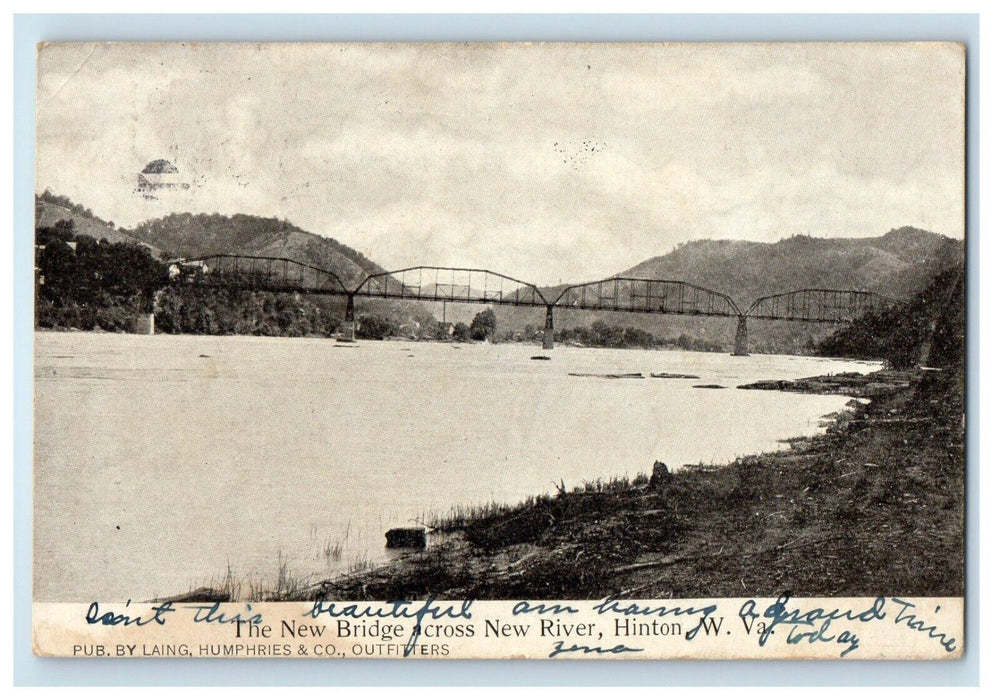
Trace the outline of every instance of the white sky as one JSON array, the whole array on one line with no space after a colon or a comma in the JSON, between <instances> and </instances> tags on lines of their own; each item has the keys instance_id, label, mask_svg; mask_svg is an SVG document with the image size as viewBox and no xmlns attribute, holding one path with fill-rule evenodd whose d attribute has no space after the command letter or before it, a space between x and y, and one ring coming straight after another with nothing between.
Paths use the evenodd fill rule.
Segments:
<instances>
[{"instance_id":1,"label":"white sky","mask_svg":"<svg viewBox=\"0 0 1000 700\"><path fill-rule=\"evenodd\" d=\"M398 45L332 44L54 44L39 54L37 189L52 188L124 227L174 211L244 213L287 218L304 229L336 238L390 269L419 265L483 267L541 284L609 276L693 238L728 238L771 241L800 233L822 236L874 236L907 224L958 238L964 236L964 54L960 46L939 44ZM136 173L155 158L169 158L193 187L150 202L134 193Z\"/></svg>"}]
</instances>

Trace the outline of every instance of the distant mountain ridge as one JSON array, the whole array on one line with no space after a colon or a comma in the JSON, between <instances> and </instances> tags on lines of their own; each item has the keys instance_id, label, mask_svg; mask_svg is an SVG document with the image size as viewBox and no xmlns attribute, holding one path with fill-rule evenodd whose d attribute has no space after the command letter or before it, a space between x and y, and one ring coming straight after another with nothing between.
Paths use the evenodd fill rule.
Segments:
<instances>
[{"instance_id":1,"label":"distant mountain ridge","mask_svg":"<svg viewBox=\"0 0 1000 700\"><path fill-rule=\"evenodd\" d=\"M901 301L926 288L941 272L964 263L964 242L908 226L872 238L819 238L796 236L773 243L727 240L701 240L684 243L668 254L651 258L623 271L617 276L684 281L729 295L745 311L758 297L806 288L829 288L873 291ZM735 326L734 320L701 317L566 310L555 312L556 329L569 329L598 321L636 328L671 339L683 333L722 348L731 347ZM811 352L810 347L836 329L832 325L777 322L757 322L750 329L752 352ZM531 335L543 320L537 310L497 306L498 329ZM541 289L547 298L554 299L566 285Z\"/></svg>"},{"instance_id":2,"label":"distant mountain ridge","mask_svg":"<svg viewBox=\"0 0 1000 700\"><path fill-rule=\"evenodd\" d=\"M699 240L683 244L670 253L649 259L622 272L619 276L680 280L728 294L743 308L760 296L813 287L868 290L901 300L923 289L941 271L964 260L964 242L912 227L903 227L873 238L817 238L799 235L773 243L727 240Z\"/></svg>"}]
</instances>

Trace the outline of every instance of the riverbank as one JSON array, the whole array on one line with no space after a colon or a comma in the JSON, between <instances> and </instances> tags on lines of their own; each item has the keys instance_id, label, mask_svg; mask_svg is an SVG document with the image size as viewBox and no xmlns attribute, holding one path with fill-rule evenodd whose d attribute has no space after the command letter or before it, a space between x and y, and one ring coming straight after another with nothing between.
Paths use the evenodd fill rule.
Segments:
<instances>
[{"instance_id":1,"label":"riverbank","mask_svg":"<svg viewBox=\"0 0 1000 700\"><path fill-rule=\"evenodd\" d=\"M787 590L799 596L848 596L890 592L897 595L962 595L964 588L964 382L960 372L882 372L859 381L857 374L822 381L822 389L871 399L837 415L824 435L792 442L787 451L742 458L722 468L657 469L654 476L596 484L531 499L517 506L485 509L480 513L439 522L442 539L426 551L379 567L296 591L293 597L312 599L393 599L418 597L502 599L600 598L610 595L637 598L682 598L778 594ZM784 390L800 391L808 380Z\"/></svg>"}]
</instances>

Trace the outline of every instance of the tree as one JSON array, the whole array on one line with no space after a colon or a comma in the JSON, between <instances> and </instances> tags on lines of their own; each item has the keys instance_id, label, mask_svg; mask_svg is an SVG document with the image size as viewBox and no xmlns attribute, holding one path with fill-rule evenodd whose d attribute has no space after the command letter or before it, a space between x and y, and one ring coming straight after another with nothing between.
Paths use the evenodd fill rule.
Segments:
<instances>
[{"instance_id":1,"label":"tree","mask_svg":"<svg viewBox=\"0 0 1000 700\"><path fill-rule=\"evenodd\" d=\"M469 339L469 326L462 322L457 322L453 328L453 339L459 341L464 341Z\"/></svg>"},{"instance_id":2,"label":"tree","mask_svg":"<svg viewBox=\"0 0 1000 700\"><path fill-rule=\"evenodd\" d=\"M479 341L484 340L492 336L495 332L497 323L495 315L492 309L487 309L476 314L469 329L469 335L471 339Z\"/></svg>"},{"instance_id":3,"label":"tree","mask_svg":"<svg viewBox=\"0 0 1000 700\"><path fill-rule=\"evenodd\" d=\"M375 339L382 340L394 334L398 330L396 325L391 320L378 316L363 315L359 319L358 324L357 337L363 339Z\"/></svg>"}]
</instances>

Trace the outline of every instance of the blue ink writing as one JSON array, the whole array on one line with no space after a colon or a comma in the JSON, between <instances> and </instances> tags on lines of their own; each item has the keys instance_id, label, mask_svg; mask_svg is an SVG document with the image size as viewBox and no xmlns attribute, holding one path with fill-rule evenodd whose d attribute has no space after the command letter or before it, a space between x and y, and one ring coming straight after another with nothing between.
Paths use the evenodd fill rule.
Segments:
<instances>
[{"instance_id":1,"label":"blue ink writing","mask_svg":"<svg viewBox=\"0 0 1000 700\"><path fill-rule=\"evenodd\" d=\"M789 608L790 593L784 593L762 613L757 612L756 602L751 599L742 604L739 615L748 631L759 618L763 618L764 624L759 630L759 644L762 648L779 625L787 625L791 627L786 640L787 644L835 642L847 646L840 654L842 658L859 647L859 638L848 630L837 634L832 633L830 628L834 621L843 620L865 623L885 618L885 598L877 597L871 606L860 612L851 609L843 610L836 608L829 610L819 607L807 610Z\"/></svg>"},{"instance_id":2,"label":"blue ink writing","mask_svg":"<svg viewBox=\"0 0 1000 700\"><path fill-rule=\"evenodd\" d=\"M259 624L263 619L261 613L254 613L245 617L240 613L228 616L224 613L220 611L220 602L200 605L189 605L184 607L195 610L193 618L193 622L197 623L218 624L237 624L242 623ZM247 603L246 608L247 613L252 612L252 606Z\"/></svg>"},{"instance_id":3,"label":"blue ink writing","mask_svg":"<svg viewBox=\"0 0 1000 700\"><path fill-rule=\"evenodd\" d=\"M161 625L166 624L165 616L175 610L171 602L166 602L151 608L151 615L146 617L140 615L132 616L109 611L102 613L97 602L92 602L89 607L85 618L88 624L98 624L108 626L130 626L141 627L153 623ZM131 604L131 599L124 604L127 609Z\"/></svg>"},{"instance_id":4,"label":"blue ink writing","mask_svg":"<svg viewBox=\"0 0 1000 700\"><path fill-rule=\"evenodd\" d=\"M421 633L423 618L428 614L433 621L443 618L458 619L471 619L471 611L474 600L464 600L457 609L453 604L442 605L435 602L435 598L432 596L421 602L419 608L413 609L417 602L404 600L388 601L384 605L361 605L351 604L340 607L334 602L316 601L311 609L303 615L315 618L326 615L333 618L344 617L359 619L368 617L383 618L411 618L415 620L413 632L404 648L404 658L411 654Z\"/></svg>"},{"instance_id":5,"label":"blue ink writing","mask_svg":"<svg viewBox=\"0 0 1000 700\"><path fill-rule=\"evenodd\" d=\"M926 632L930 639L937 639L940 645L949 652L954 652L957 647L955 637L949 637L946 633L938 631L936 625L932 625L917 617L915 613L907 613L911 608L915 608L916 604L894 597L891 601L902 607L893 620L895 624L904 624L909 628L921 632ZM934 611L939 612L940 605Z\"/></svg>"},{"instance_id":6,"label":"blue ink writing","mask_svg":"<svg viewBox=\"0 0 1000 700\"><path fill-rule=\"evenodd\" d=\"M598 646L592 647L584 645L574 644L567 647L562 640L555 642L553 650L549 655L549 658L553 658L560 654L575 652L580 652L586 654L615 654L640 652L644 649L630 647L620 644L610 648L606 648Z\"/></svg>"},{"instance_id":7,"label":"blue ink writing","mask_svg":"<svg viewBox=\"0 0 1000 700\"><path fill-rule=\"evenodd\" d=\"M552 614L556 615L563 614L574 614L579 612L578 609L568 605L556 604L548 604L540 603L533 605L527 601L518 601L512 609L512 615L529 614L540 614L538 615Z\"/></svg>"},{"instance_id":8,"label":"blue ink writing","mask_svg":"<svg viewBox=\"0 0 1000 700\"><path fill-rule=\"evenodd\" d=\"M710 619L711 614L717 610L717 605L708 605L702 608L690 607L669 607L665 606L645 607L634 604L625 604L612 598L609 598L593 607L599 614L612 614L630 616L654 616L658 617L673 616L692 616L700 618L699 622L685 633L685 640L692 641L704 627L707 635L710 627L715 629L716 635L721 624L722 618L717 621Z\"/></svg>"}]
</instances>

